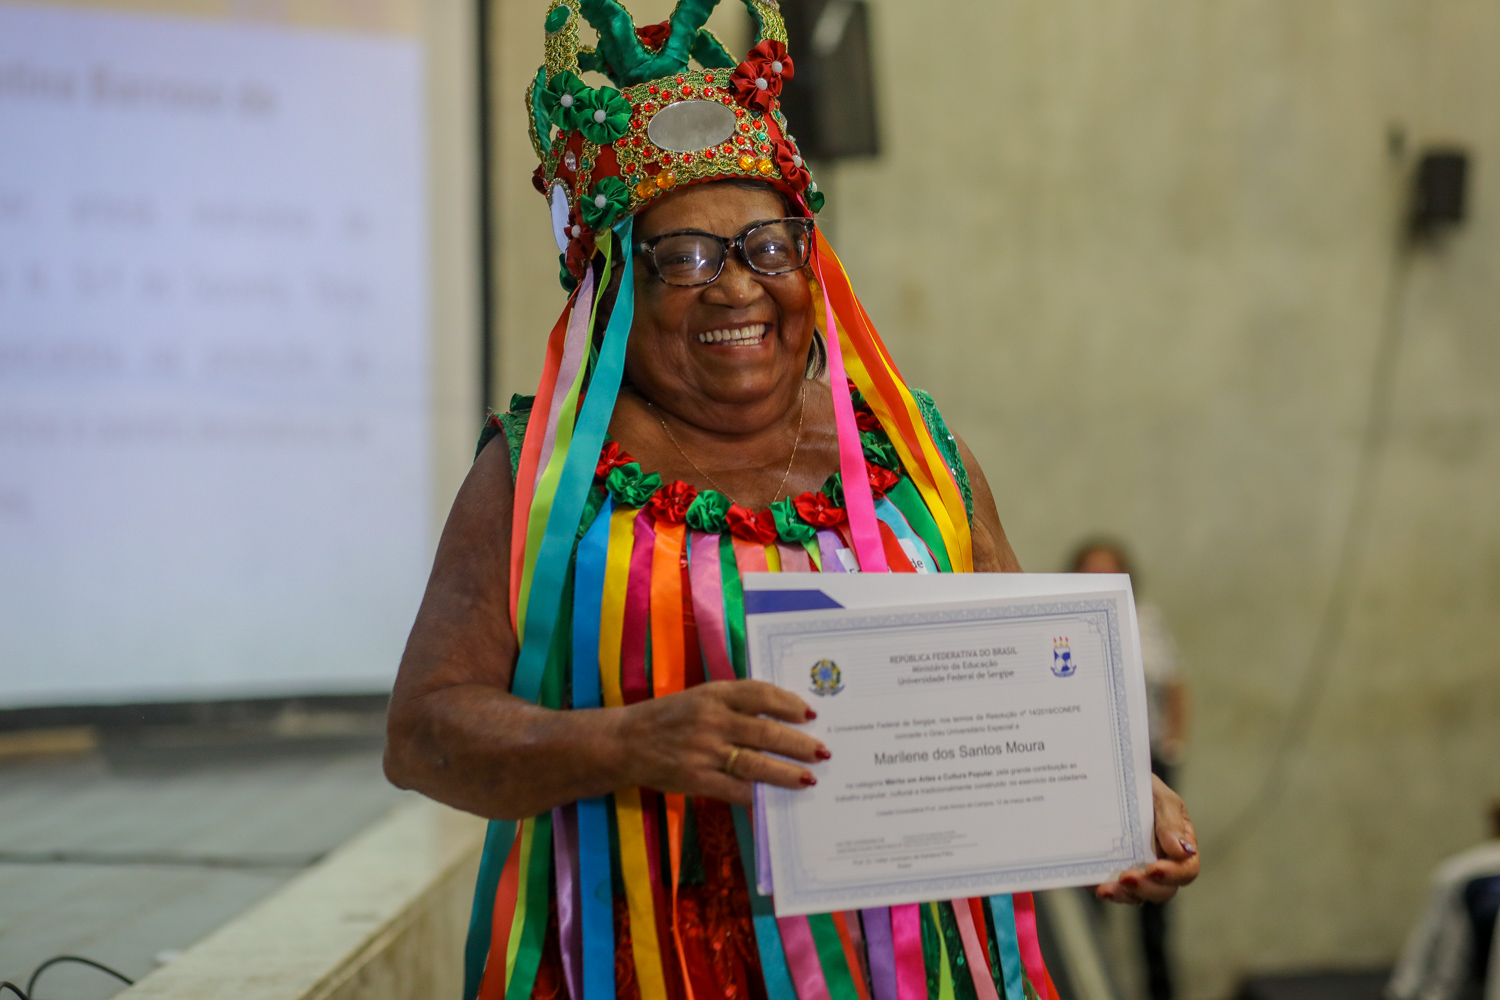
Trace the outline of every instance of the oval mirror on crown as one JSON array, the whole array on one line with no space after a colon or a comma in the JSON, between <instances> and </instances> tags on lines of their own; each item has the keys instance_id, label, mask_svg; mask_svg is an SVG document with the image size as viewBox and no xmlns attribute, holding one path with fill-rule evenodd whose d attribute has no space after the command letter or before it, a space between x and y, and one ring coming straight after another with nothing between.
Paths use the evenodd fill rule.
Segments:
<instances>
[{"instance_id":1,"label":"oval mirror on crown","mask_svg":"<svg viewBox=\"0 0 1500 1000\"><path fill-rule=\"evenodd\" d=\"M732 108L716 102L703 100L684 100L668 105L652 118L647 128L648 137L657 147L674 152L695 152L728 141L734 133L736 120Z\"/></svg>"}]
</instances>

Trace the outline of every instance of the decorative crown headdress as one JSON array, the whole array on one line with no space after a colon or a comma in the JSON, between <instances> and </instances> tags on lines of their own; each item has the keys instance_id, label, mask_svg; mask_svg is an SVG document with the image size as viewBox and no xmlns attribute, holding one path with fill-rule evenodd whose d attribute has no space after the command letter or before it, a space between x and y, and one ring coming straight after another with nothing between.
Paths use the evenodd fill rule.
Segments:
<instances>
[{"instance_id":1,"label":"decorative crown headdress","mask_svg":"<svg viewBox=\"0 0 1500 1000\"><path fill-rule=\"evenodd\" d=\"M668 21L639 28L618 0L553 0L546 17L545 61L526 93L532 143L541 162L534 175L534 186L549 198L555 235L567 275L576 282L594 251L595 237L680 185L736 177L767 181L810 215L824 203L781 113L778 96L795 69L786 47L785 25L773 0L744 0L756 27L756 43L738 64L705 23L719 0L680 0ZM581 46L578 32L584 19L599 32L597 48ZM588 70L602 73L616 85L591 88L578 76Z\"/></svg>"},{"instance_id":2,"label":"decorative crown headdress","mask_svg":"<svg viewBox=\"0 0 1500 1000\"><path fill-rule=\"evenodd\" d=\"M515 472L511 530L509 612L520 644L510 690L527 701L558 708L559 641L573 624L574 675L602 645L603 590L586 590L570 567L592 565L602 589L606 550L588 549L601 535L590 528L609 502L595 480L624 374L627 344L634 323L633 214L682 184L741 177L768 181L808 215L823 205L777 107L782 81L793 74L782 21L773 0L745 0L759 31L748 58L737 65L704 25L717 0L680 0L669 21L638 30L617 0L551 0L547 16L546 62L527 91L533 142L542 161L533 180L550 201L571 295L548 340L544 365ZM888 572L887 545L899 544L877 514L854 395L859 395L892 447L954 571L973 571L972 545L964 499L916 400L876 332L825 236L815 229L808 270L819 291L849 542L862 572ZM465 1000L530 997L545 933L549 933L550 812L518 824L492 820L479 877L466 957ZM606 942L582 973L584 998L613 996L613 955ZM613 941L607 906L580 920L602 942ZM584 18L600 32L596 49L581 48L577 34ZM589 88L578 72L601 71L620 87ZM660 955L637 968L654 968L660 985ZM613 286L617 295L607 308L602 293ZM587 835L607 838L608 823ZM792 995L790 982L770 995ZM912 972L921 984L920 953ZM608 884L608 848L601 869Z\"/></svg>"}]
</instances>

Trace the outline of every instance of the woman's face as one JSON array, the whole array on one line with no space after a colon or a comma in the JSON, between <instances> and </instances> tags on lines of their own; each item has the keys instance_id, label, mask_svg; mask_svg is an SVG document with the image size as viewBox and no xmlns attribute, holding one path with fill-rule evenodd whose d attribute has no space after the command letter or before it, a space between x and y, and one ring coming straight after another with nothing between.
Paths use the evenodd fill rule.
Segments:
<instances>
[{"instance_id":1,"label":"woman's face","mask_svg":"<svg viewBox=\"0 0 1500 1000\"><path fill-rule=\"evenodd\" d=\"M704 428L732 432L748 432L778 417L800 392L813 332L812 297L804 271L766 277L749 269L737 253L731 251L717 280L690 288L669 285L658 279L643 259L635 265L636 307L626 361L627 374L639 393L674 415ZM638 241L689 228L731 238L753 223L785 217L785 206L776 192L727 184L693 185L663 200L636 218L634 238ZM747 342L715 342L713 334L747 329L761 334Z\"/></svg>"}]
</instances>

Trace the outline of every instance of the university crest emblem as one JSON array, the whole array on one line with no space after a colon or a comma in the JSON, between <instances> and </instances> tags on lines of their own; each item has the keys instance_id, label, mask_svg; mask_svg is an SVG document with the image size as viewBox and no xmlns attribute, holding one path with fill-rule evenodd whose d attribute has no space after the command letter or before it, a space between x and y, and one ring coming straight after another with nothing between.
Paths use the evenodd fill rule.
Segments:
<instances>
[{"instance_id":1,"label":"university crest emblem","mask_svg":"<svg viewBox=\"0 0 1500 1000\"><path fill-rule=\"evenodd\" d=\"M832 660L822 659L813 665L810 672L811 682L811 691L820 696L829 696L838 694L843 688L840 668Z\"/></svg>"},{"instance_id":2,"label":"university crest emblem","mask_svg":"<svg viewBox=\"0 0 1500 1000\"><path fill-rule=\"evenodd\" d=\"M1072 676L1076 670L1076 665L1072 660L1068 636L1054 638L1054 659L1051 669L1055 676L1062 677Z\"/></svg>"}]
</instances>

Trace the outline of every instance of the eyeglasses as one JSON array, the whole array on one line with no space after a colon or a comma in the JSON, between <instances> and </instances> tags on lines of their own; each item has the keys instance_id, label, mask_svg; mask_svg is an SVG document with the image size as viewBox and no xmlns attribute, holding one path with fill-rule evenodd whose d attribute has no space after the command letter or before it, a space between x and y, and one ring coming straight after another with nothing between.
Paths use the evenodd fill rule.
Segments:
<instances>
[{"instance_id":1,"label":"eyeglasses","mask_svg":"<svg viewBox=\"0 0 1500 1000\"><path fill-rule=\"evenodd\" d=\"M752 224L730 239L693 229L662 234L636 244L635 249L645 258L656 275L666 284L687 287L711 283L721 275L730 248L734 249L752 271L769 276L788 273L804 267L809 259L814 221L806 218L786 218Z\"/></svg>"}]
</instances>

